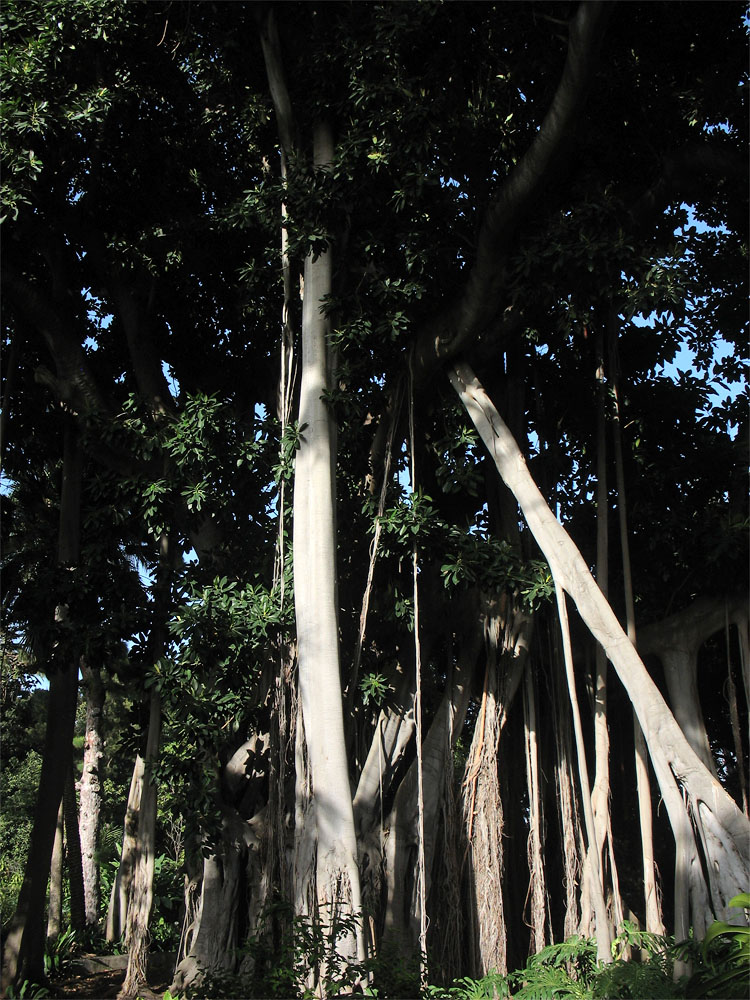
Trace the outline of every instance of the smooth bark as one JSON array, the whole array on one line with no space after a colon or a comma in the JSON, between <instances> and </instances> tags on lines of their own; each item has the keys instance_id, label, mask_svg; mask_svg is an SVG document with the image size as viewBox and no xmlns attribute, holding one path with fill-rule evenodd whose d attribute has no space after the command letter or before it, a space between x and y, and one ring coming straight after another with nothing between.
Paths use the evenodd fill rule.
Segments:
<instances>
[{"instance_id":1,"label":"smooth bark","mask_svg":"<svg viewBox=\"0 0 750 1000\"><path fill-rule=\"evenodd\" d=\"M306 258L302 328L302 367L299 418L301 439L295 465L293 542L294 546L294 579L300 697L310 767L317 839L316 884L317 907L328 923L338 914L359 914L361 910L359 875L343 717L338 642L334 468L335 464L335 426L324 396L330 385L329 323L324 300L332 291L332 258L330 248L314 259L312 253ZM333 143L330 127L319 122L314 135L315 169L326 170L333 160ZM341 940L342 957L365 957L361 927L353 939Z\"/></svg>"}]
</instances>

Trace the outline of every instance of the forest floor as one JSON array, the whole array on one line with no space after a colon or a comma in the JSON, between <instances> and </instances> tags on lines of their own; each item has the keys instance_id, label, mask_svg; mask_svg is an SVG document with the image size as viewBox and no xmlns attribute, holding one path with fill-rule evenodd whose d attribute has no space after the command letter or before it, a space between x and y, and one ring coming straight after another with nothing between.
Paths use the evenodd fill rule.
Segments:
<instances>
[{"instance_id":1,"label":"forest floor","mask_svg":"<svg viewBox=\"0 0 750 1000\"><path fill-rule=\"evenodd\" d=\"M128 956L106 956L99 958L92 956L82 956L66 967L50 980L49 998L81 998L81 1000L108 1000L116 998L125 977L125 966ZM174 956L151 956L149 963L148 985L150 990L142 992L143 1000L160 1000L170 984L174 960Z\"/></svg>"},{"instance_id":2,"label":"forest floor","mask_svg":"<svg viewBox=\"0 0 750 1000\"><path fill-rule=\"evenodd\" d=\"M81 998L81 1000L108 1000L116 998L125 977L125 970L109 970L95 973L83 971L79 972L66 972L50 982L49 998ZM149 982L150 993L143 993L144 1000L151 1000L162 997L169 985L169 979L161 982Z\"/></svg>"}]
</instances>

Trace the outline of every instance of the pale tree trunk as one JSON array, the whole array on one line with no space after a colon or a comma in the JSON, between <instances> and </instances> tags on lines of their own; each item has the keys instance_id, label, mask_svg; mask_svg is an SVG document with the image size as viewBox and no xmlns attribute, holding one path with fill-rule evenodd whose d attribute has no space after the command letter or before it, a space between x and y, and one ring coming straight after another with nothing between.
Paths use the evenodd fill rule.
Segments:
<instances>
[{"instance_id":1,"label":"pale tree trunk","mask_svg":"<svg viewBox=\"0 0 750 1000\"><path fill-rule=\"evenodd\" d=\"M570 593L587 627L604 647L633 704L647 744L675 836L696 848L680 853L694 878L686 881L687 869L681 867L675 896L675 934L686 937L691 921L698 935L712 917L707 895L718 918L728 918L728 900L750 882L750 822L694 752L595 582L577 548L552 513L529 474L518 446L468 365L459 365L451 372L450 379L505 481L516 497L530 529L548 561L557 584ZM691 859L699 856L699 848L692 831L692 823L698 830L710 883L707 888L699 862L696 866Z\"/></svg>"},{"instance_id":2,"label":"pale tree trunk","mask_svg":"<svg viewBox=\"0 0 750 1000\"><path fill-rule=\"evenodd\" d=\"M602 873L602 883L606 890L605 874L607 857L609 861L610 885L614 925L618 928L623 918L612 832L610 800L610 742L608 721L607 682L608 667L606 655L601 645L596 644L596 660L594 718L595 772L592 794L592 808L599 862ZM596 560L596 579L603 596L608 598L608 516L607 459L604 385L603 336L599 332L598 339L599 366L597 372L597 504L596 515L597 537Z\"/></svg>"},{"instance_id":3,"label":"pale tree trunk","mask_svg":"<svg viewBox=\"0 0 750 1000\"><path fill-rule=\"evenodd\" d=\"M100 769L103 752L101 724L105 692L98 668L92 667L82 658L81 664L86 696L86 728L83 761L83 769L80 785L80 807L79 824L83 873L86 925L93 926L97 925L99 910L99 869L96 856L99 832L99 818L102 802L102 783Z\"/></svg>"},{"instance_id":4,"label":"pale tree trunk","mask_svg":"<svg viewBox=\"0 0 750 1000\"><path fill-rule=\"evenodd\" d=\"M536 702L532 672L527 669L524 688L524 735L529 813L529 832L527 842L527 856L530 878L528 895L530 936L529 953L536 954L546 946L547 893L544 860L544 823L539 768L538 732L536 714Z\"/></svg>"},{"instance_id":5,"label":"pale tree trunk","mask_svg":"<svg viewBox=\"0 0 750 1000\"><path fill-rule=\"evenodd\" d=\"M646 743L634 710L633 724L637 794L641 835L643 876L647 931L656 934L664 934L660 895L656 878L653 842L653 824L651 790ZM618 518L621 548L626 611L626 629L629 640L636 646L635 606L631 570L623 455L619 400L619 366L617 356L618 316L613 308L608 319L609 362L614 408L613 432L615 456L618 503Z\"/></svg>"},{"instance_id":6,"label":"pale tree trunk","mask_svg":"<svg viewBox=\"0 0 750 1000\"><path fill-rule=\"evenodd\" d=\"M85 915L84 892L81 853L78 822L78 816L73 769L73 762L71 758L63 794L63 805L68 875L70 890L70 916L71 928L76 931L82 931L86 925Z\"/></svg>"},{"instance_id":7,"label":"pale tree trunk","mask_svg":"<svg viewBox=\"0 0 750 1000\"><path fill-rule=\"evenodd\" d=\"M591 794L582 728L576 691L572 652L565 594L556 578L555 587L569 695L572 713L576 745L580 790L586 835L586 847L584 869L587 877L588 889L594 910L597 947L597 956L600 962L611 962L611 950L612 932L606 910L597 843L591 803Z\"/></svg>"},{"instance_id":8,"label":"pale tree trunk","mask_svg":"<svg viewBox=\"0 0 750 1000\"><path fill-rule=\"evenodd\" d=\"M151 695L149 721L145 757L145 769L138 821L136 856L130 890L125 931L125 943L128 949L128 965L125 979L118 995L118 1000L129 1000L147 991L147 965L149 941L148 928L153 896L153 879L155 856L155 834L157 803L157 788L149 770L157 761L161 732L161 699L154 688Z\"/></svg>"},{"instance_id":9,"label":"pale tree trunk","mask_svg":"<svg viewBox=\"0 0 750 1000\"><path fill-rule=\"evenodd\" d=\"M324 396L330 385L329 323L323 301L332 290L332 262L330 249L313 259L312 253L305 260L302 332L302 367L299 420L302 436L296 460L294 491L294 579L300 697L311 777L317 839L316 894L318 912L327 926L337 917L361 913L359 873L344 730L338 644L335 508L335 426ZM320 123L314 130L314 159L316 170L326 170L333 160L333 144L330 126ZM341 958L365 958L361 925L355 934L342 937L339 943Z\"/></svg>"},{"instance_id":10,"label":"pale tree trunk","mask_svg":"<svg viewBox=\"0 0 750 1000\"><path fill-rule=\"evenodd\" d=\"M16 910L7 929L3 951L2 988L24 979L40 982L44 977L45 902L58 816L72 744L76 711L78 680L78 658L66 644L57 653L50 678L46 730L41 773L28 856ZM66 419L65 430L58 549L58 564L71 570L79 560L82 471L82 455L75 425ZM60 606L56 614L61 621L67 616L67 607Z\"/></svg>"},{"instance_id":11,"label":"pale tree trunk","mask_svg":"<svg viewBox=\"0 0 750 1000\"><path fill-rule=\"evenodd\" d=\"M124 933L126 927L131 884L134 872L137 850L137 838L145 769L145 759L138 753L134 766L126 807L120 863L111 892L106 921L106 940L111 943L118 941Z\"/></svg>"},{"instance_id":12,"label":"pale tree trunk","mask_svg":"<svg viewBox=\"0 0 750 1000\"><path fill-rule=\"evenodd\" d=\"M560 686L563 669L559 664L559 656L550 648L549 654L554 708L553 720L556 752L555 773L561 837L562 862L566 901L563 934L565 939L582 932L586 937L590 932L591 919L589 913L579 915L579 895L577 890L582 868L578 846L581 837L572 770L573 751L566 697Z\"/></svg>"},{"instance_id":13,"label":"pale tree trunk","mask_svg":"<svg viewBox=\"0 0 750 1000\"><path fill-rule=\"evenodd\" d=\"M62 800L58 813L51 863L49 893L47 927L46 937L48 942L53 942L58 938L61 931L62 923L63 875L64 840L63 831L64 825Z\"/></svg>"}]
</instances>

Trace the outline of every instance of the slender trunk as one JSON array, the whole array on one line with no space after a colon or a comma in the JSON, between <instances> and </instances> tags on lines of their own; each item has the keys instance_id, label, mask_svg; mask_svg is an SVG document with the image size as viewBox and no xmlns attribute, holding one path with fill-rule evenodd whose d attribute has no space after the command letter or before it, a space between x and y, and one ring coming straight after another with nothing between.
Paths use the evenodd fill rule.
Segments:
<instances>
[{"instance_id":1,"label":"slender trunk","mask_svg":"<svg viewBox=\"0 0 750 1000\"><path fill-rule=\"evenodd\" d=\"M591 802L590 788L583 735L576 691L565 594L556 580L555 586L563 645L563 650L575 735L580 787L587 844L585 863L590 894L594 909L598 959L602 962L611 962L611 948L612 934L606 910Z\"/></svg>"},{"instance_id":2,"label":"slender trunk","mask_svg":"<svg viewBox=\"0 0 750 1000\"><path fill-rule=\"evenodd\" d=\"M63 805L61 801L58 813L52 857L51 861L47 929L46 937L48 942L54 942L59 936L62 924L63 874L64 841L63 832Z\"/></svg>"},{"instance_id":3,"label":"slender trunk","mask_svg":"<svg viewBox=\"0 0 750 1000\"><path fill-rule=\"evenodd\" d=\"M20 980L42 981L44 977L44 911L58 816L74 730L78 681L78 659L67 642L54 651L51 667L45 740L40 780L27 861L16 910L6 933L3 955L2 988ZM58 562L63 569L72 570L79 559L82 468L82 456L75 426L66 420L65 428L58 553ZM67 607L59 606L57 616L62 623L67 614Z\"/></svg>"},{"instance_id":4,"label":"slender trunk","mask_svg":"<svg viewBox=\"0 0 750 1000\"><path fill-rule=\"evenodd\" d=\"M582 618L596 639L603 645L632 702L645 737L673 830L676 836L693 823L700 832L701 842L711 876L710 891L714 909L719 919L728 917L728 899L750 881L750 822L693 751L603 595L599 591L582 556L560 523L555 519L528 472L523 457L498 412L467 365L459 365L451 373L451 381L490 452L504 481L515 495L531 531L549 563L554 579L572 595ZM695 927L702 927L711 914L699 864L689 898ZM689 921L689 912L678 912L680 924Z\"/></svg>"},{"instance_id":5,"label":"slender trunk","mask_svg":"<svg viewBox=\"0 0 750 1000\"><path fill-rule=\"evenodd\" d=\"M361 913L359 876L343 718L338 641L335 520L335 426L324 396L330 384L329 322L323 302L332 290L332 262L330 249L313 259L312 253L306 258L302 329L302 367L299 421L303 431L296 461L294 492L294 577L300 695L311 778L317 840L316 885L317 907L327 924L337 915ZM319 123L314 132L314 155L316 170L326 170L333 160L333 142L329 126ZM361 925L355 934L339 941L341 957L365 957Z\"/></svg>"},{"instance_id":6,"label":"slender trunk","mask_svg":"<svg viewBox=\"0 0 750 1000\"><path fill-rule=\"evenodd\" d=\"M529 887L530 931L529 954L536 954L546 946L547 893L544 860L544 820L542 810L542 798L539 771L538 736L534 682L531 671L527 669L524 690L524 726L527 785L529 808L529 830L527 842L527 856L530 878Z\"/></svg>"},{"instance_id":7,"label":"slender trunk","mask_svg":"<svg viewBox=\"0 0 750 1000\"><path fill-rule=\"evenodd\" d=\"M68 875L70 890L70 918L71 928L76 931L82 931L86 924L83 877L77 806L73 770L73 762L71 758L66 778L63 795L63 805Z\"/></svg>"},{"instance_id":8,"label":"slender trunk","mask_svg":"<svg viewBox=\"0 0 750 1000\"><path fill-rule=\"evenodd\" d=\"M596 657L594 724L595 772L592 794L592 807L598 855L604 883L605 848L608 854L615 927L622 922L622 906L613 843L610 801L610 741L608 721L607 686L608 663L603 646L596 644ZM607 463L604 380L603 338L600 332L598 336L599 365L597 372L597 499L596 522L597 528L596 579L604 598L608 597L608 569L609 565Z\"/></svg>"},{"instance_id":9,"label":"slender trunk","mask_svg":"<svg viewBox=\"0 0 750 1000\"><path fill-rule=\"evenodd\" d=\"M82 775L80 783L80 815L79 824L83 873L86 925L93 926L97 924L99 911L99 868L96 855L99 835L99 819L102 802L102 784L100 765L103 755L103 743L101 725L105 691L98 668L91 667L83 657L81 663L86 695L86 727Z\"/></svg>"},{"instance_id":10,"label":"slender trunk","mask_svg":"<svg viewBox=\"0 0 750 1000\"><path fill-rule=\"evenodd\" d=\"M550 643L549 655L554 711L553 719L556 754L555 773L561 833L562 862L566 902L563 934L565 939L577 933L589 934L590 916L586 915L586 926L582 928L583 920L579 915L579 902L577 888L582 868L578 846L580 838L580 823L577 808L572 771L572 760L573 756L570 723L565 694L560 687L561 679L564 669L559 664L559 657L553 650Z\"/></svg>"}]
</instances>

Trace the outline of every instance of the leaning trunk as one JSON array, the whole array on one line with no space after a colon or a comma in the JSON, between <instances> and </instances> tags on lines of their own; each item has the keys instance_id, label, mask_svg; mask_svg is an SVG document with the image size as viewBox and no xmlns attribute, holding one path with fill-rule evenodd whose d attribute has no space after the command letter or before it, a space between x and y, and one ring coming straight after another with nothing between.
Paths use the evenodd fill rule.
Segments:
<instances>
[{"instance_id":1,"label":"leaning trunk","mask_svg":"<svg viewBox=\"0 0 750 1000\"><path fill-rule=\"evenodd\" d=\"M676 936L686 936L691 921L699 934L714 911L722 920L728 916L728 900L750 882L750 823L692 749L595 582L578 550L549 508L529 474L517 444L470 368L460 364L451 373L451 381L491 454L504 481L516 496L526 521L550 565L554 579L573 597L583 620L606 651L633 704L648 747L678 846L691 848L684 857L690 869L690 881L683 877L689 873L681 870L676 892ZM711 881L707 886L700 861L701 852ZM693 824L699 833L699 841L694 837Z\"/></svg>"}]
</instances>

